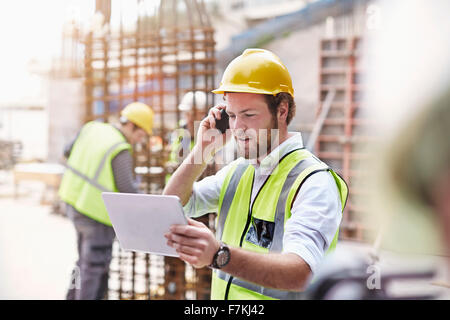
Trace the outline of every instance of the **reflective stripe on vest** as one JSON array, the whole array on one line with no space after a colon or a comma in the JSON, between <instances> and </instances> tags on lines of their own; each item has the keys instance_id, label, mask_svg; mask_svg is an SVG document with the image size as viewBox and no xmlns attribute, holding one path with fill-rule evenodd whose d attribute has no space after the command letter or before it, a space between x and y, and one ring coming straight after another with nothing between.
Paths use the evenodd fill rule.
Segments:
<instances>
[{"instance_id":1,"label":"reflective stripe on vest","mask_svg":"<svg viewBox=\"0 0 450 320\"><path fill-rule=\"evenodd\" d=\"M251 204L250 200L254 182L248 179L254 179L254 168L245 162L239 162L232 167L225 181L219 204L219 214L217 220L217 238L233 246L238 246L252 251L264 253L273 252L281 252L283 248L283 239L285 222L289 219L291 206L302 183L311 175L320 171L332 171L329 167L306 150L296 150L284 156L275 170L266 180ZM232 277L220 270L214 270L212 286L212 299L296 299L300 297L299 292L287 291L267 288L236 278ZM227 229L227 220L230 214L231 207L236 205L232 201L237 201L241 204L239 213L232 213L242 215L242 211L247 209L242 204L248 201L248 214L246 226L237 231ZM260 242L261 231L254 226L258 223L264 225L261 229L270 231L272 239ZM269 201L264 201L258 198L261 192L263 197L274 197ZM243 222L243 218L234 216L230 219ZM247 195L236 194L238 189ZM238 243L237 237L239 231L242 232ZM238 229L234 223L231 229ZM262 220L256 217L265 217ZM346 198L347 194L342 195Z\"/></svg>"},{"instance_id":2,"label":"reflective stripe on vest","mask_svg":"<svg viewBox=\"0 0 450 320\"><path fill-rule=\"evenodd\" d=\"M65 167L84 180L103 192L111 192L114 190L110 190L100 184L99 184L98 180L100 173L103 169L105 165L105 163L109 155L118 147L122 144L127 144L127 143L123 141L124 142L119 142L110 147L106 153L104 155L93 178L92 179L88 177L73 167L67 164L64 164Z\"/></svg>"}]
</instances>

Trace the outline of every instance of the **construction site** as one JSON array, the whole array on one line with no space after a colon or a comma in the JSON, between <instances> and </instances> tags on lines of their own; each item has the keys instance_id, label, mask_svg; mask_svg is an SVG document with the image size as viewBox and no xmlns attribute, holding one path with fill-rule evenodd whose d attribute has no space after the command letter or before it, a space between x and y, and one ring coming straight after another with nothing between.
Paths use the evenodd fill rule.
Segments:
<instances>
[{"instance_id":1,"label":"construction site","mask_svg":"<svg viewBox=\"0 0 450 320\"><path fill-rule=\"evenodd\" d=\"M68 206L58 193L68 163L64 153L85 124L92 122L115 124L121 122L122 110L135 101L145 104L153 110L151 134L143 142L133 145L132 160L134 184L141 194L161 195L180 164L172 161L175 131L187 125L182 105L187 94L201 92L202 100L193 94L192 113L203 119L212 107L224 101L221 95L213 94L230 62L249 48L266 49L277 55L291 74L296 112L287 130L301 133L304 147L327 165L347 183L348 195L339 228L336 250L315 276L314 286L304 299L450 299L450 233L449 207L429 206L426 218L391 215L392 229L383 225L386 212L413 212L418 207L402 209L394 200L389 178L377 174L378 170L389 173L389 169L379 167L384 158L379 153L412 116L415 104L431 105L425 93L439 95L437 88L449 91L448 71L450 67L450 22L443 22L437 36L432 27L410 31L420 38L412 41L410 34L395 39L403 30L391 29L406 10L410 13L404 29L414 25L412 15L426 11L431 17L450 8L443 0L432 4L417 0L404 7L374 0L134 0L32 1L20 0L12 7L0 9L1 32L11 48L2 57L0 108L0 300L64 300L66 296L78 257L77 232L67 212ZM179 258L123 249L116 237L113 243L105 300L211 300L212 267L197 268ZM407 73L401 63L411 63L423 53L416 45L424 38L430 52L417 68L421 77ZM217 232L217 211L195 219ZM199 180L217 173L225 164L214 160L208 163ZM444 136L444 147L435 146L439 151L448 148L448 136ZM419 82L420 77L434 79L424 86ZM387 181L389 187L373 186ZM39 21L31 16L40 11ZM403 225L402 217L411 223Z\"/></svg>"}]
</instances>

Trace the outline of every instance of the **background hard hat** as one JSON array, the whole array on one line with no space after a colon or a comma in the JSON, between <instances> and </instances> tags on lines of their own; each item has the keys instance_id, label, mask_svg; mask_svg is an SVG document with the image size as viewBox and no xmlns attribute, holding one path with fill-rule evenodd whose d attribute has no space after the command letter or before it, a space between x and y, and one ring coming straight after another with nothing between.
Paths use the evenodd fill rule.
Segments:
<instances>
[{"instance_id":1,"label":"background hard hat","mask_svg":"<svg viewBox=\"0 0 450 320\"><path fill-rule=\"evenodd\" d=\"M180 111L188 111L192 109L194 104L194 93L191 91L184 95L181 102L178 107ZM197 110L205 110L206 106L206 96L205 92L201 91L195 91L195 105Z\"/></svg>"},{"instance_id":2,"label":"background hard hat","mask_svg":"<svg viewBox=\"0 0 450 320\"><path fill-rule=\"evenodd\" d=\"M225 70L219 87L211 92L218 94L226 92L239 92L276 95L281 92L286 92L294 97L294 92L290 75L287 69L276 55L267 50L261 49L246 49L243 53L232 61Z\"/></svg>"},{"instance_id":3,"label":"background hard hat","mask_svg":"<svg viewBox=\"0 0 450 320\"><path fill-rule=\"evenodd\" d=\"M152 133L153 121L154 114L151 108L147 105L143 103L139 102L134 102L127 105L121 112L121 116L125 117L129 121L133 123L141 128L146 131L149 135Z\"/></svg>"}]
</instances>

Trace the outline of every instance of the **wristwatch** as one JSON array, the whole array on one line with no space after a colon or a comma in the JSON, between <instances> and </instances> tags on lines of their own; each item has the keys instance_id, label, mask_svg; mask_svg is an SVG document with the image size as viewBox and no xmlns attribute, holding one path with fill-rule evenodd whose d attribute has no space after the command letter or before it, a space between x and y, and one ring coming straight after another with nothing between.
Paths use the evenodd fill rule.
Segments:
<instances>
[{"instance_id":1,"label":"wristwatch","mask_svg":"<svg viewBox=\"0 0 450 320\"><path fill-rule=\"evenodd\" d=\"M225 243L221 242L218 250L215 254L213 258L212 263L208 266L215 269L220 269L227 265L229 263L230 259L230 252L229 248Z\"/></svg>"}]
</instances>

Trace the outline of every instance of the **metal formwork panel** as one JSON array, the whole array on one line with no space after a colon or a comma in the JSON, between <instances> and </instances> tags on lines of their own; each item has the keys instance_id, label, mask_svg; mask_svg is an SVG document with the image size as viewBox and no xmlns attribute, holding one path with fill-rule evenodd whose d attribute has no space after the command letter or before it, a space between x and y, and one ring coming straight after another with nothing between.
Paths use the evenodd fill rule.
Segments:
<instances>
[{"instance_id":1,"label":"metal formwork panel","mask_svg":"<svg viewBox=\"0 0 450 320\"><path fill-rule=\"evenodd\" d=\"M206 93L207 101L204 111L194 105L194 112L207 113L207 108L214 104L214 97L211 92L214 88L215 65L216 61L214 35L203 1L189 0L180 1L172 0L161 1L155 15L138 12L135 28L131 31L122 25L122 16L119 30L113 31L107 27L98 32L91 32L80 40L84 48L85 121L96 120L106 122L118 121L121 110L129 103L136 101L143 102L151 106L155 113L153 135L149 141L134 151L135 171L142 191L146 193L161 194L164 187L167 171L165 166L169 153L169 140L171 132L178 127L181 114L178 105L184 94L190 91L202 91ZM122 251L116 241L111 265L108 298L114 299L209 299L209 292L211 273L209 269L195 270L178 259ZM146 0L137 1L141 8L145 6Z\"/></svg>"},{"instance_id":2,"label":"metal formwork panel","mask_svg":"<svg viewBox=\"0 0 450 320\"><path fill-rule=\"evenodd\" d=\"M315 145L315 151L318 156L340 174L348 184L350 193L341 226L341 237L362 240L368 238L370 230L364 221L365 206L361 201L364 197L364 171L360 169L360 162L367 157L363 147L368 142L373 141L373 137L367 134L367 127L371 122L364 116L362 99L364 66L362 66L360 49L361 45L361 39L356 37L340 38L325 39L321 41L320 56L319 95L320 103L317 115L319 115L329 92L334 91L335 95Z\"/></svg>"}]
</instances>

